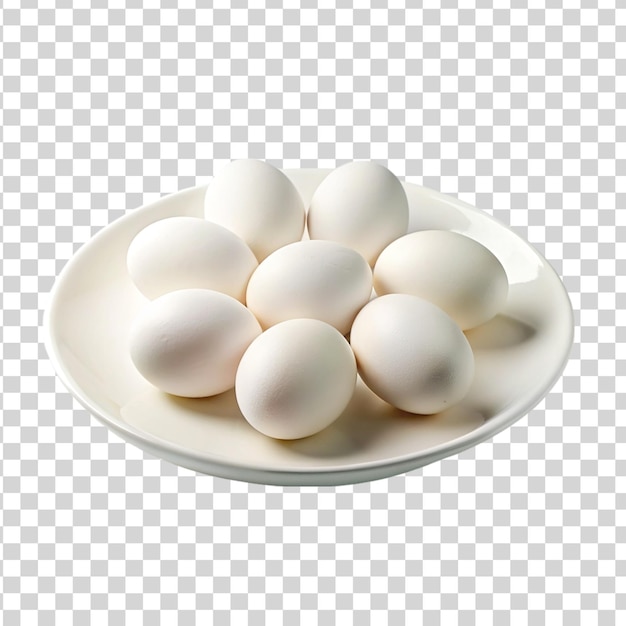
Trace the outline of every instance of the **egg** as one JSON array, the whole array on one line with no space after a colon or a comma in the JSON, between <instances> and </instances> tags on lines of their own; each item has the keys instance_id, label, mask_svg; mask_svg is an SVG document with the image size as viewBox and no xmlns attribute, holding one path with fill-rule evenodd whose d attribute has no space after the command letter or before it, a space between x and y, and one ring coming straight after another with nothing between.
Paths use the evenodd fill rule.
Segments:
<instances>
[{"instance_id":1,"label":"egg","mask_svg":"<svg viewBox=\"0 0 626 626\"><path fill-rule=\"evenodd\" d=\"M357 374L355 358L347 341L335 328L319 320L307 319L294 319L275 325L253 341L242 357L236 376L235 393L240 410L250 425L265 435L279 439L296 439L310 436L326 428L340 416L353 395Z\"/></svg>"},{"instance_id":2,"label":"egg","mask_svg":"<svg viewBox=\"0 0 626 626\"><path fill-rule=\"evenodd\" d=\"M207 189L205 197L205 218L232 231L245 241L260 261L276 249L302 238L305 222L305 209L303 201L297 189L283 172L267 163L254 160L240 160L232 162L219 172Z\"/></svg>"},{"instance_id":3,"label":"egg","mask_svg":"<svg viewBox=\"0 0 626 626\"><path fill-rule=\"evenodd\" d=\"M372 273L369 265L361 255L352 249L332 241L310 240L290 244L276 251L261 262L249 281L246 298L248 306L265 329L287 319L310 318L321 320L335 327L343 334L347 333L357 312L370 298L372 286Z\"/></svg>"},{"instance_id":4,"label":"egg","mask_svg":"<svg viewBox=\"0 0 626 626\"><path fill-rule=\"evenodd\" d=\"M222 393L234 386L237 367L242 356L250 344L261 332L261 328L251 312L236 299L216 291L201 289L183 289L166 294L148 303L139 313L130 329L129 344L130 356L136 368L145 379L164 392L182 397L203 397Z\"/></svg>"},{"instance_id":5,"label":"egg","mask_svg":"<svg viewBox=\"0 0 626 626\"><path fill-rule=\"evenodd\" d=\"M357 315L350 334L350 342L356 356L359 372L366 385L378 396L393 406L411 413L426 414L436 413L455 405L465 397L473 380L474 368L474 357L469 343L462 331L450 317L435 305L415 296L403 294L382 295L368 303Z\"/></svg>"},{"instance_id":6,"label":"egg","mask_svg":"<svg viewBox=\"0 0 626 626\"><path fill-rule=\"evenodd\" d=\"M309 208L307 222L310 238L332 240L354 249L373 265L380 252L391 242L407 232L409 215L408 200L401 182L386 168L374 162L352 162L336 169L325 178L314 192Z\"/></svg>"},{"instance_id":7,"label":"egg","mask_svg":"<svg viewBox=\"0 0 626 626\"><path fill-rule=\"evenodd\" d=\"M255 255L241 239L225 228L201 218L180 216L163 219L149 225L137 234L131 242L127 255L127 266L130 277L139 290L151 300L174 290L190 288L200 288L216 290L231 296L243 302L249 278L258 265Z\"/></svg>"},{"instance_id":8,"label":"egg","mask_svg":"<svg viewBox=\"0 0 626 626\"><path fill-rule=\"evenodd\" d=\"M483 324L500 312L506 303L508 292L508 279L503 266L493 253L477 241L456 232L440 230L426 230L409 234L391 243L380 255L374 269L374 287L377 294L402 293L418 296L430 301L444 310L464 330Z\"/></svg>"}]
</instances>

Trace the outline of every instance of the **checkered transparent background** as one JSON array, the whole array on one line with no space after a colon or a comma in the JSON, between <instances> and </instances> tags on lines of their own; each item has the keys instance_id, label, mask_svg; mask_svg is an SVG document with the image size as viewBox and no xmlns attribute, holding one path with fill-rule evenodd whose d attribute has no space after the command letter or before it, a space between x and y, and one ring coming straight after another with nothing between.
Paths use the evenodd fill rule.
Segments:
<instances>
[{"instance_id":1,"label":"checkered transparent background","mask_svg":"<svg viewBox=\"0 0 626 626\"><path fill-rule=\"evenodd\" d=\"M626 331L626 208L626 10L610 2L524 3L454 2L371 2L301 2L301 10L271 2L161 3L4 0L1 15L2 372L0 606L4 624L289 624L446 624L612 625L626 623ZM74 252L98 230L140 204L207 179L223 162L240 157L262 158L282 167L331 167L351 159L374 158L408 179L456 195L506 222L543 252L564 279L577 315L576 343L564 375L544 401L516 426L474 449L407 475L368 484L335 488L285 488L256 486L198 475L150 457L118 439L81 409L57 380L42 345L41 318L56 275Z\"/></svg>"}]
</instances>

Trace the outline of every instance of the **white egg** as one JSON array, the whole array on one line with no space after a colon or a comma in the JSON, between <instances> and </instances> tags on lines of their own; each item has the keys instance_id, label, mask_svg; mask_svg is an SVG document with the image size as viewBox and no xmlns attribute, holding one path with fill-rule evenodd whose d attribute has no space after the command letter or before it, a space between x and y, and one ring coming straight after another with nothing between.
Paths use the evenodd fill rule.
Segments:
<instances>
[{"instance_id":1,"label":"white egg","mask_svg":"<svg viewBox=\"0 0 626 626\"><path fill-rule=\"evenodd\" d=\"M233 387L238 364L244 352L262 330L252 314L243 304L231 297L215 291L200 289L185 289L166 294L152 301L138 314L130 330L129 345L131 358L140 374L156 387L170 394L186 397L204 397L221 393Z\"/></svg>"},{"instance_id":2,"label":"white egg","mask_svg":"<svg viewBox=\"0 0 626 626\"><path fill-rule=\"evenodd\" d=\"M332 240L357 250L372 266L382 250L391 242L407 232L409 215L408 200L401 182L388 169L374 162L352 162L337 168L326 177L315 191L308 212L308 231L311 239L325 239Z\"/></svg>"},{"instance_id":3,"label":"white egg","mask_svg":"<svg viewBox=\"0 0 626 626\"><path fill-rule=\"evenodd\" d=\"M451 318L433 304L415 296L400 294L392 294L379 297L367 304L356 317L351 331L350 342L356 356L359 372L365 383L374 393L393 406L411 413L428 414L436 413L452 406L462 400L468 391L474 375L474 357L469 343L464 334Z\"/></svg>"},{"instance_id":4,"label":"white egg","mask_svg":"<svg viewBox=\"0 0 626 626\"><path fill-rule=\"evenodd\" d=\"M503 266L493 253L481 244L470 238L455 232L440 230L426 230L409 234L391 243L380 255L374 269L374 287L377 294L404 293L421 297L434 303L452 317L463 330L472 328L486 322L500 312L506 303L508 292L508 279Z\"/></svg>"},{"instance_id":5,"label":"white egg","mask_svg":"<svg viewBox=\"0 0 626 626\"><path fill-rule=\"evenodd\" d=\"M231 296L243 302L249 278L258 265L256 258L248 246L232 232L223 227L200 218L179 216L163 219L149 225L137 234L129 246L127 257L127 267L132 280L141 292L151 300L171 291L189 288L200 288L216 290Z\"/></svg>"},{"instance_id":6,"label":"white egg","mask_svg":"<svg viewBox=\"0 0 626 626\"><path fill-rule=\"evenodd\" d=\"M267 163L254 160L240 160L232 162L219 172L207 189L205 197L205 218L219 224L235 233L246 242L260 261L278 248L302 238L305 222L305 208L298 190L283 172Z\"/></svg>"},{"instance_id":7,"label":"white egg","mask_svg":"<svg viewBox=\"0 0 626 626\"><path fill-rule=\"evenodd\" d=\"M293 243L276 251L265 259L254 272L249 282L246 297L247 305L265 329L287 319L310 318L321 320L335 327L343 334L347 333L356 314L369 299L372 287L372 273L368 264L362 256L352 249L331 241L312 240Z\"/></svg>"},{"instance_id":8,"label":"white egg","mask_svg":"<svg viewBox=\"0 0 626 626\"><path fill-rule=\"evenodd\" d=\"M356 365L353 352L344 337L330 325L314 319L297 319L283 322L269 329L251 343L240 362L236 377L235 391L240 410L248 422L256 429L267 436L279 439L297 439L312 435L324 429L337 419L350 401L356 384Z\"/></svg>"}]
</instances>

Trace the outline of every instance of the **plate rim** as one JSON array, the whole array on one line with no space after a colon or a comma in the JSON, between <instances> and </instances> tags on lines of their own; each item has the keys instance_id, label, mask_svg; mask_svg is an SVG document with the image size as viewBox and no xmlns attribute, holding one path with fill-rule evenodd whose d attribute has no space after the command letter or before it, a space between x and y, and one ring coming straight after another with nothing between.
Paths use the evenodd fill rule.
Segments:
<instances>
[{"instance_id":1,"label":"plate rim","mask_svg":"<svg viewBox=\"0 0 626 626\"><path fill-rule=\"evenodd\" d=\"M73 378L60 356L53 330L54 313L59 291L65 283L73 268L100 238L115 228L131 215L147 212L161 202L172 197L200 191L206 184L185 188L130 210L101 229L81 246L65 264L51 288L42 323L45 350L57 376L73 397L102 424L130 443L178 465L189 467L200 473L208 473L230 479L279 485L335 485L368 481L397 474L396 467L408 467L399 473L421 467L466 450L492 438L528 414L549 392L561 377L568 363L574 343L575 323L573 307L566 288L555 269L533 245L493 216L453 196L402 179L403 184L419 188L433 197L459 206L466 210L477 213L507 230L536 255L559 285L567 307L568 337L567 348L561 356L559 367L533 394L523 396L471 431L453 439L422 450L388 458L316 467L280 467L260 466L206 455L143 431L111 415L95 403ZM331 169L301 168L282 170L286 173L307 171L329 173ZM310 479L316 477L322 480L301 482L298 478ZM203 466L211 466L210 473L196 468ZM264 474L263 481L255 480L255 474ZM355 479L353 474L363 474L365 478ZM271 477L292 479L272 481Z\"/></svg>"}]
</instances>

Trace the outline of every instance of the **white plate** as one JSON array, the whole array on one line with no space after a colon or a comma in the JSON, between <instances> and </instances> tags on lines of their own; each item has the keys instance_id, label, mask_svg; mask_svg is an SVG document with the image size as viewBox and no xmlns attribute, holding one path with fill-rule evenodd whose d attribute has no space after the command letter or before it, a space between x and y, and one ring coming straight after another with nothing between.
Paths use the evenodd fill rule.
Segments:
<instances>
[{"instance_id":1,"label":"white plate","mask_svg":"<svg viewBox=\"0 0 626 626\"><path fill-rule=\"evenodd\" d=\"M412 470L459 452L491 437L523 416L540 401L558 379L566 363L573 338L573 314L565 289L553 269L529 244L489 216L453 198L409 183L406 187L411 207L411 229L438 228L459 231L486 245L503 263L512 286L505 311L489 323L466 333L476 355L476 375L472 389L462 404L436 416L418 416L398 411L381 402L360 383L349 409L329 428L313 437L288 443L267 438L252 429L239 413L232 391L210 399L180 399L159 392L143 380L132 365L125 345L130 322L145 301L132 284L125 267L126 250L133 236L151 222L174 215L202 216L204 186L185 190L129 213L102 230L68 262L55 284L45 316L46 348L61 380L82 405L119 436L154 455L196 471L237 480L280 485L337 485L378 479ZM320 170L287 171L307 202L314 189L328 172Z\"/></svg>"}]
</instances>

